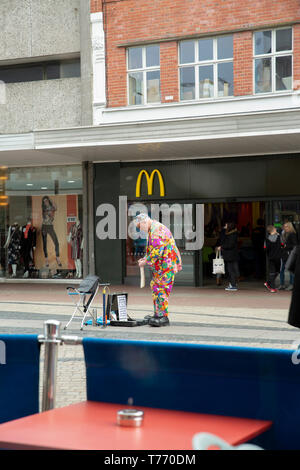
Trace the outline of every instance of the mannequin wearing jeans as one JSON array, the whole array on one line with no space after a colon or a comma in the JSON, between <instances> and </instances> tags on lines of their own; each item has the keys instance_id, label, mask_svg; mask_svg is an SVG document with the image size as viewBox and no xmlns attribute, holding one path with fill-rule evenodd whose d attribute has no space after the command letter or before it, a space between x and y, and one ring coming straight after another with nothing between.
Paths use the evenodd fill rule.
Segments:
<instances>
[{"instance_id":1,"label":"mannequin wearing jeans","mask_svg":"<svg viewBox=\"0 0 300 470\"><path fill-rule=\"evenodd\" d=\"M62 265L59 258L59 244L58 239L56 233L54 229L54 215L57 208L55 204L51 200L48 196L44 196L42 200L42 216L43 218L42 229L43 249L46 262L46 267L49 267L48 253L47 244L47 238L49 234L53 242L55 247L56 259L59 266L63 266Z\"/></svg>"}]
</instances>

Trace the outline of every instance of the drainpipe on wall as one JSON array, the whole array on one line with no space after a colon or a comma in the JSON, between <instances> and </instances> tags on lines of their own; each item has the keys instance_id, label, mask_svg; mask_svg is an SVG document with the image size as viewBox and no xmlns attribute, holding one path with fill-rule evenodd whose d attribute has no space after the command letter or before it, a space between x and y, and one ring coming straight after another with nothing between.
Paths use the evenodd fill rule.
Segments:
<instances>
[{"instance_id":1,"label":"drainpipe on wall","mask_svg":"<svg viewBox=\"0 0 300 470\"><path fill-rule=\"evenodd\" d=\"M82 166L83 180L83 236L84 240L83 251L83 277L85 277L89 274L94 275L95 273L94 239L94 169L94 164L91 162L83 162Z\"/></svg>"},{"instance_id":2,"label":"drainpipe on wall","mask_svg":"<svg viewBox=\"0 0 300 470\"><path fill-rule=\"evenodd\" d=\"M91 13L91 20L92 56L93 78L93 125L99 125L102 121L102 113L106 105L106 62L105 41L105 37L103 19L103 12Z\"/></svg>"}]
</instances>

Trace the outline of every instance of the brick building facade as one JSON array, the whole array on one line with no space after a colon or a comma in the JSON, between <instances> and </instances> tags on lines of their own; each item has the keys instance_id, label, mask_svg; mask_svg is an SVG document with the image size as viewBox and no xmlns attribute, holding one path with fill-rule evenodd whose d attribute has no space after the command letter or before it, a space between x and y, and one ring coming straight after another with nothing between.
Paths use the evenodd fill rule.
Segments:
<instances>
[{"instance_id":1,"label":"brick building facade","mask_svg":"<svg viewBox=\"0 0 300 470\"><path fill-rule=\"evenodd\" d=\"M146 0L111 0L91 1L92 12L103 11L105 34L106 38L107 82L107 107L127 106L128 102L127 98L126 61L126 48L151 44L160 44L160 52L161 103L179 102L178 46L180 41L233 34L234 96L254 95L253 76L253 33L258 30L272 30L292 26L293 30L293 89L299 88L300 72L300 11L299 2L295 0L276 2L272 0L257 1L243 0L214 1L206 0L201 2L186 0L155 0L150 3Z\"/></svg>"}]
</instances>

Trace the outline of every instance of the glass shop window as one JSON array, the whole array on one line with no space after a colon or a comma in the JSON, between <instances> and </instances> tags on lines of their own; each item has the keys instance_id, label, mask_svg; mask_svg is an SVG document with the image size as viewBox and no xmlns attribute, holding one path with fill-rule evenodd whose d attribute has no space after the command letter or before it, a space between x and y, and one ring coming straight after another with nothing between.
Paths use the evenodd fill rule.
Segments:
<instances>
[{"instance_id":1,"label":"glass shop window","mask_svg":"<svg viewBox=\"0 0 300 470\"><path fill-rule=\"evenodd\" d=\"M0 276L11 278L43 278L47 279L76 278L82 278L83 249L85 241L83 237L82 218L82 170L81 165L57 167L41 167L0 169Z\"/></svg>"}]
</instances>

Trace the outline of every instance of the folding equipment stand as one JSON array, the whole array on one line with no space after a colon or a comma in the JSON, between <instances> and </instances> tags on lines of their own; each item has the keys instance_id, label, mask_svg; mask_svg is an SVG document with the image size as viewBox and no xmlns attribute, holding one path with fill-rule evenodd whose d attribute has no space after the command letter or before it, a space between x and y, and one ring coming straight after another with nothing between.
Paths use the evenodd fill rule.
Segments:
<instances>
[{"instance_id":1,"label":"folding equipment stand","mask_svg":"<svg viewBox=\"0 0 300 470\"><path fill-rule=\"evenodd\" d=\"M78 288L73 287L71 286L67 287L68 295L73 296L80 296L75 304L75 308L72 315L70 319L64 328L65 330L79 311L83 317L80 329L83 330L83 326L87 315L90 315L95 322L97 321L97 317L95 318L93 313L91 309L93 302L96 296L101 285L105 286L108 284L100 284L98 276L89 275L81 282ZM89 295L88 299L85 298Z\"/></svg>"}]
</instances>

